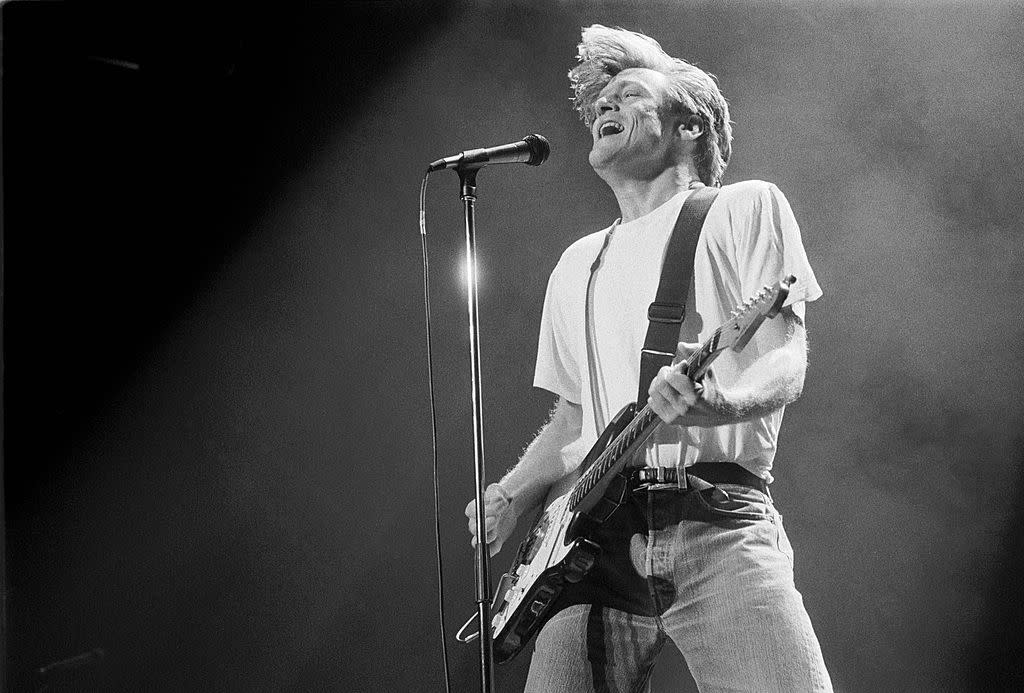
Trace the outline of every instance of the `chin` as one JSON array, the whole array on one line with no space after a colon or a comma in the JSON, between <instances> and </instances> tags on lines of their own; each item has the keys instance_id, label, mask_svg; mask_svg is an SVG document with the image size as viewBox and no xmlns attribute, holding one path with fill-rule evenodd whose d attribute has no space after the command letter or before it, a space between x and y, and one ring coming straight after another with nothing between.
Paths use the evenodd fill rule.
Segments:
<instances>
[{"instance_id":1,"label":"chin","mask_svg":"<svg viewBox=\"0 0 1024 693\"><path fill-rule=\"evenodd\" d=\"M591 166L596 170L606 168L610 166L614 159L613 153L599 150L595 148L589 152L588 159Z\"/></svg>"}]
</instances>

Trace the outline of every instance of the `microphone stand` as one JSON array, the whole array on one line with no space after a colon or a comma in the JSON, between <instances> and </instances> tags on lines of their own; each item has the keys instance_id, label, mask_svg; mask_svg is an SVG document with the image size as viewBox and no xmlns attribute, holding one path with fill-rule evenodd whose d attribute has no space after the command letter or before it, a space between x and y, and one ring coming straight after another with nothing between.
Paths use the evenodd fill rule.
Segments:
<instances>
[{"instance_id":1,"label":"microphone stand","mask_svg":"<svg viewBox=\"0 0 1024 693\"><path fill-rule=\"evenodd\" d=\"M493 646L491 629L489 563L484 506L485 472L480 364L477 271L475 226L476 174L483 164L456 167L460 180L460 195L464 205L467 260L467 301L469 320L472 390L476 518L477 538L475 569L475 596L480 647L481 693L490 693L494 690L493 661Z\"/></svg>"}]
</instances>

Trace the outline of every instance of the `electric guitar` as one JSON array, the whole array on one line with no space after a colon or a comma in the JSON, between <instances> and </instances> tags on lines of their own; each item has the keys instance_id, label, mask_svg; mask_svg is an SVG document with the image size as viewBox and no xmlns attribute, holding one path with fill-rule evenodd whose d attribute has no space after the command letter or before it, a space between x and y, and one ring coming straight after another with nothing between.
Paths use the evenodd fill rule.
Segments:
<instances>
[{"instance_id":1,"label":"electric guitar","mask_svg":"<svg viewBox=\"0 0 1024 693\"><path fill-rule=\"evenodd\" d=\"M629 479L626 464L638 448L645 443L662 421L648 405L639 409L631 403L621 410L608 425L580 465L582 472L565 492L548 505L520 546L510 569L501 579L492 606L492 632L494 659L499 663L508 661L518 654L553 614L551 608L567 583L578 582L592 567L602 549L587 536L628 499ZM795 277L790 275L772 287L766 287L731 313L730 318L685 361L684 372L696 383L702 379L713 361L726 349L742 350L765 319L775 317L781 309Z\"/></svg>"}]
</instances>

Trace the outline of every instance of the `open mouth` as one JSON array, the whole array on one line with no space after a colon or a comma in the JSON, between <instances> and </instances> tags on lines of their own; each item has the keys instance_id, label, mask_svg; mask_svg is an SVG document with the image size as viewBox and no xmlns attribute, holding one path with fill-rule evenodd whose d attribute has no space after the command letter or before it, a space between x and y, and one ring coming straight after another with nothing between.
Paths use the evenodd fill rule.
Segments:
<instances>
[{"instance_id":1,"label":"open mouth","mask_svg":"<svg viewBox=\"0 0 1024 693\"><path fill-rule=\"evenodd\" d=\"M613 121L607 121L600 126L598 133L599 137L603 138L603 137L616 134L623 132L624 129L622 125Z\"/></svg>"}]
</instances>

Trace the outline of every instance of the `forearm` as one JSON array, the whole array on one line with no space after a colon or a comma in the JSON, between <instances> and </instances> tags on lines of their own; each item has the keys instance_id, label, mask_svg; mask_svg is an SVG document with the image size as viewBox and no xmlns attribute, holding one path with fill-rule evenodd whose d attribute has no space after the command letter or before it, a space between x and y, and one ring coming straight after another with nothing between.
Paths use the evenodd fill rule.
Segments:
<instances>
[{"instance_id":1,"label":"forearm","mask_svg":"<svg viewBox=\"0 0 1024 693\"><path fill-rule=\"evenodd\" d=\"M697 386L699 396L687 412L673 423L677 425L709 427L746 421L764 416L796 400L802 392L806 368L806 335L803 326L795 316L787 315L787 338L785 344L762 355L741 372L733 384L721 384L712 376Z\"/></svg>"},{"instance_id":2,"label":"forearm","mask_svg":"<svg viewBox=\"0 0 1024 693\"><path fill-rule=\"evenodd\" d=\"M500 485L511 498L516 513L520 515L541 503L550 487L574 469L580 460L563 459L562 449L573 443L580 437L582 426L582 412L580 406L560 398L549 419L526 449L519 461L501 480Z\"/></svg>"},{"instance_id":3,"label":"forearm","mask_svg":"<svg viewBox=\"0 0 1024 693\"><path fill-rule=\"evenodd\" d=\"M687 413L677 421L677 425L709 427L746 421L764 416L796 400L802 392L804 377L804 369L797 367L787 355L772 351L756 361L744 375L740 387L720 388L714 381L706 381L701 389L701 395Z\"/></svg>"}]
</instances>

